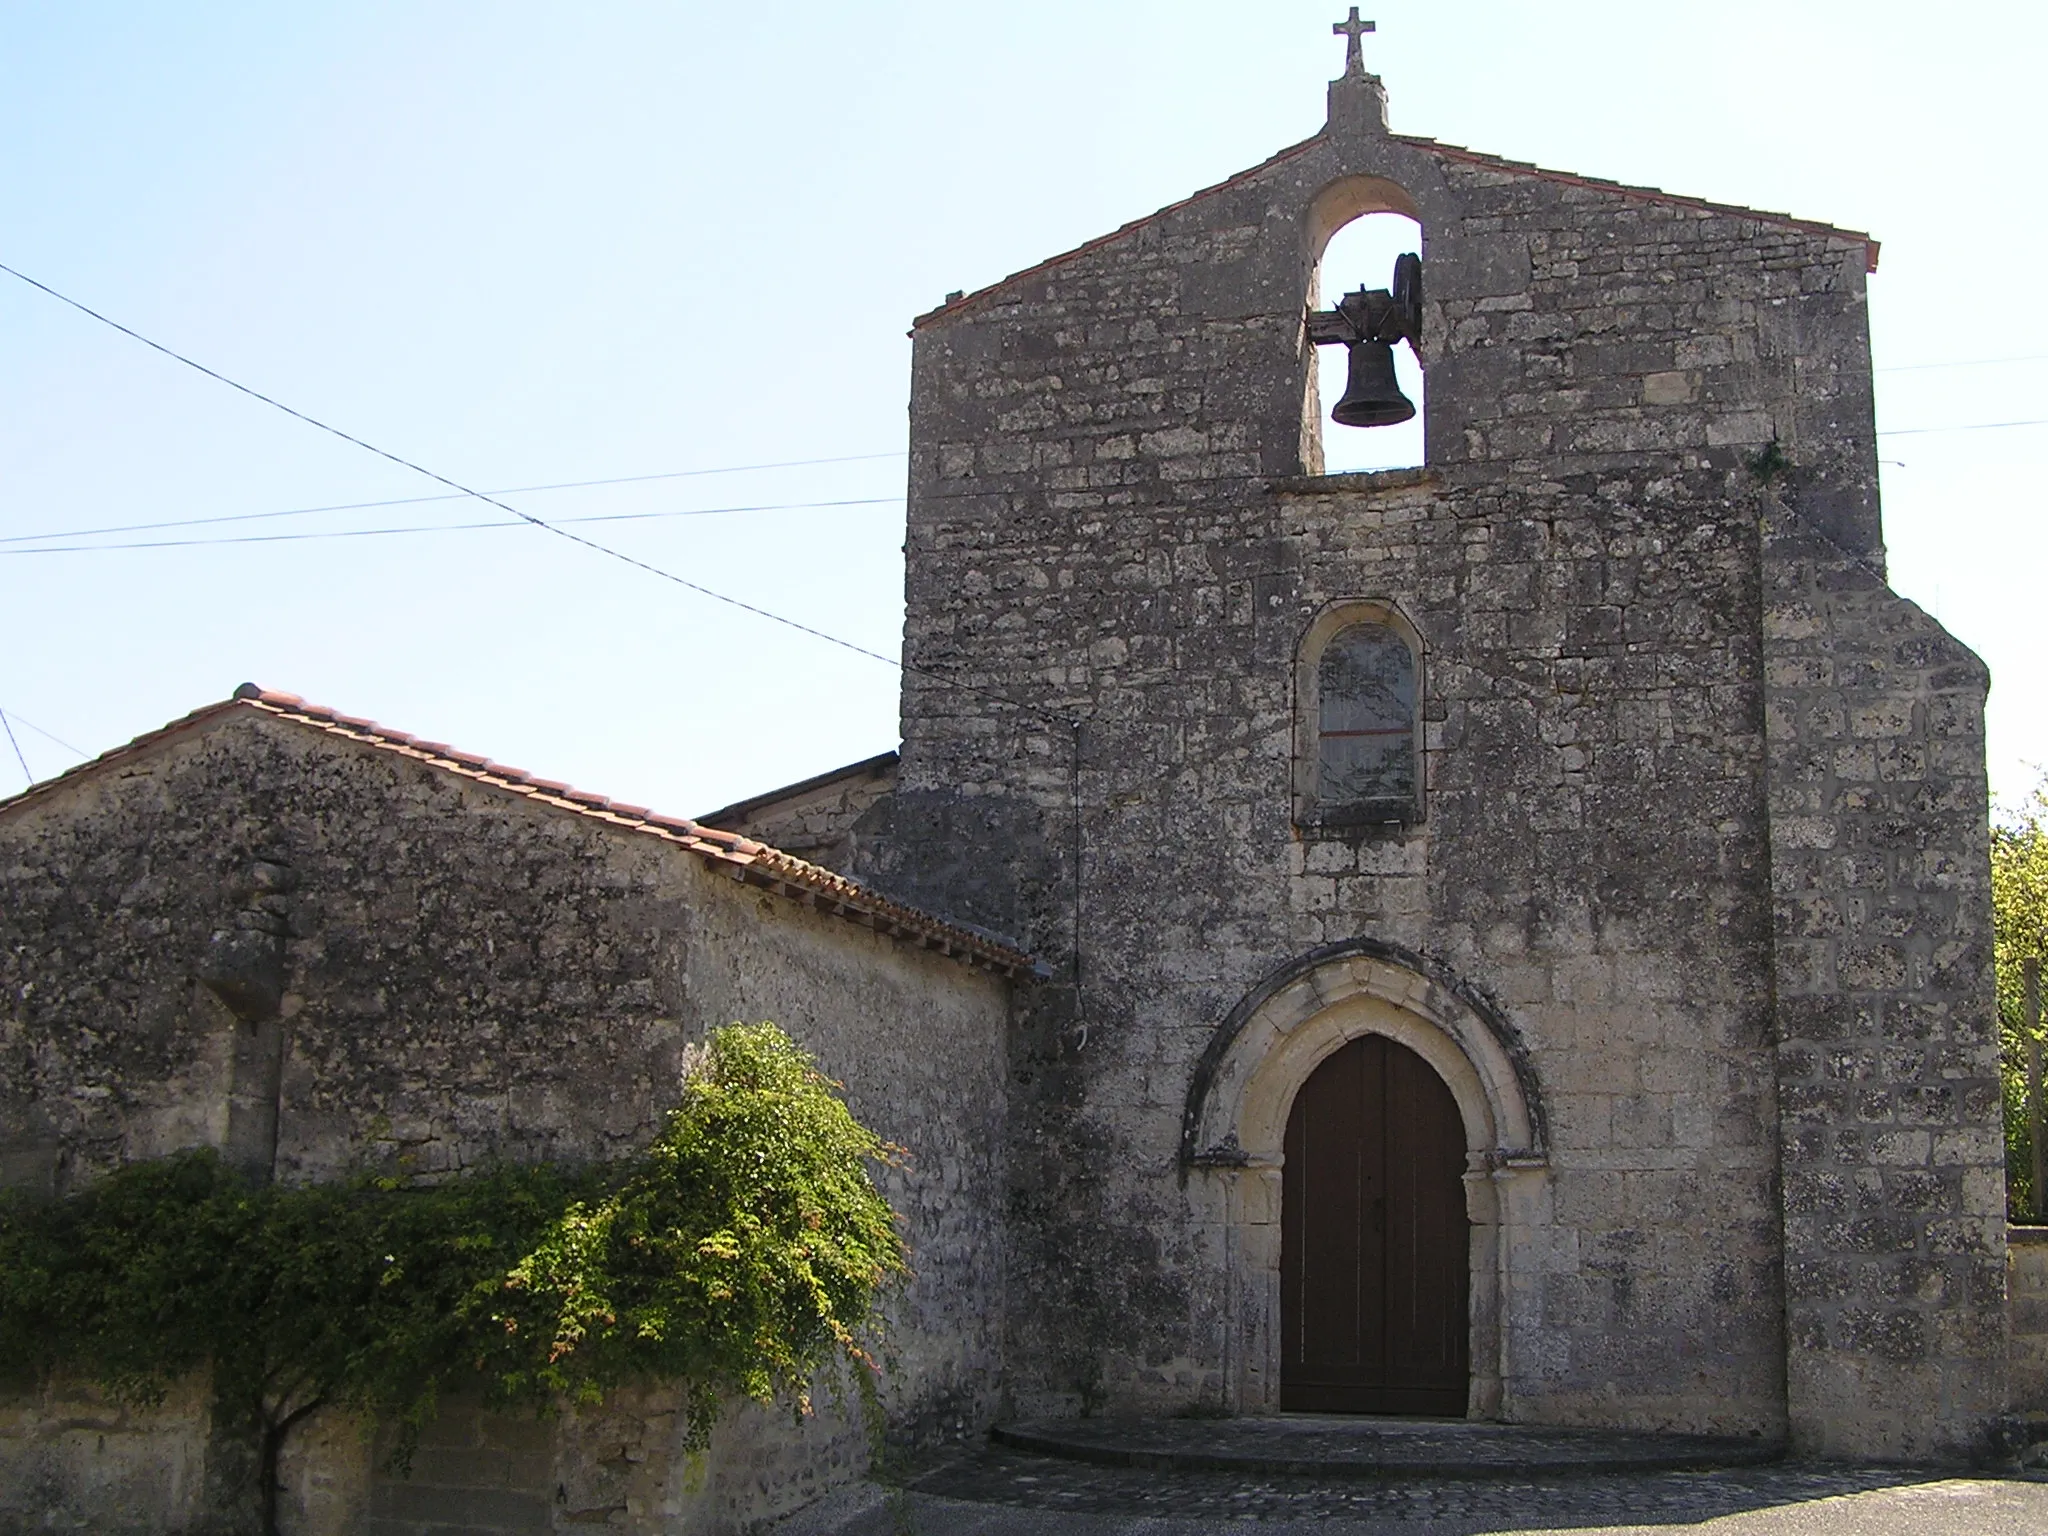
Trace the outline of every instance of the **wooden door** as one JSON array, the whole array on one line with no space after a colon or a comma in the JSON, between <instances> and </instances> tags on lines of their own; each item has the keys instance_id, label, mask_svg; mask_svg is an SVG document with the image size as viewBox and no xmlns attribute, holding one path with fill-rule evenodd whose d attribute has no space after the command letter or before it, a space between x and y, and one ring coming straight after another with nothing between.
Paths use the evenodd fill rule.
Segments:
<instances>
[{"instance_id":1,"label":"wooden door","mask_svg":"<svg viewBox=\"0 0 2048 1536\"><path fill-rule=\"evenodd\" d=\"M1291 1111L1285 1142L1282 1243L1282 1408L1300 1411L1464 1415L1468 1383L1468 1229L1464 1198L1465 1140L1459 1112L1447 1086L1421 1056L1383 1037L1370 1034L1352 1042L1324 1062L1301 1088Z\"/></svg>"}]
</instances>

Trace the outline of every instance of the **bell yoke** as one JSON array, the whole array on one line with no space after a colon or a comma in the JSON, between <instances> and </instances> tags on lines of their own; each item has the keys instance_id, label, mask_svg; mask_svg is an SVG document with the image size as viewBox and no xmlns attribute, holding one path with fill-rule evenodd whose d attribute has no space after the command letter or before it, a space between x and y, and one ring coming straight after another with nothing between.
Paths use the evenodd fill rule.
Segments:
<instances>
[{"instance_id":1,"label":"bell yoke","mask_svg":"<svg viewBox=\"0 0 2048 1536\"><path fill-rule=\"evenodd\" d=\"M1333 420L1342 425L1361 427L1387 426L1407 421L1416 414L1416 406L1400 391L1394 371L1393 345L1405 339L1420 359L1422 266L1419 254L1407 253L1396 258L1391 291L1359 289L1345 295L1333 311L1311 311L1307 317L1308 338L1317 345L1346 345L1350 351L1346 391L1331 411Z\"/></svg>"}]
</instances>

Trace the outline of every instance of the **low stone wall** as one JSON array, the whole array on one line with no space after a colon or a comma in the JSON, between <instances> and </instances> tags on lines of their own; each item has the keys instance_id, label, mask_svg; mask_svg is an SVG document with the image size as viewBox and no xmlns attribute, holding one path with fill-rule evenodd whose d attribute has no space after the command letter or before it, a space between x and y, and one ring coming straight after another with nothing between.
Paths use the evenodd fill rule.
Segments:
<instances>
[{"instance_id":1,"label":"low stone wall","mask_svg":"<svg viewBox=\"0 0 2048 1536\"><path fill-rule=\"evenodd\" d=\"M2012 1399L2015 1408L2048 1410L2048 1226L2014 1226L2008 1231L2009 1303L2011 1322L2010 1377Z\"/></svg>"},{"instance_id":2,"label":"low stone wall","mask_svg":"<svg viewBox=\"0 0 2048 1536\"><path fill-rule=\"evenodd\" d=\"M0 1393L0 1536L34 1533L92 1533L96 1536L146 1536L185 1529L201 1512L207 1432L205 1381L181 1381L155 1409L124 1407L84 1383L56 1380L31 1393Z\"/></svg>"},{"instance_id":3,"label":"low stone wall","mask_svg":"<svg viewBox=\"0 0 2048 1536\"><path fill-rule=\"evenodd\" d=\"M865 1470L867 1447L858 1407L820 1393L815 1414L793 1421L788 1410L749 1403L730 1404L704 1454L693 1459L683 1444L685 1425L672 1390L616 1392L603 1403L549 1421L491 1413L472 1402L450 1402L426 1429L408 1467L399 1469L358 1440L352 1458L368 1487L367 1514L360 1506L341 1521L304 1518L293 1536L450 1536L540 1536L587 1529L708 1533L738 1532L798 1509Z\"/></svg>"}]
</instances>

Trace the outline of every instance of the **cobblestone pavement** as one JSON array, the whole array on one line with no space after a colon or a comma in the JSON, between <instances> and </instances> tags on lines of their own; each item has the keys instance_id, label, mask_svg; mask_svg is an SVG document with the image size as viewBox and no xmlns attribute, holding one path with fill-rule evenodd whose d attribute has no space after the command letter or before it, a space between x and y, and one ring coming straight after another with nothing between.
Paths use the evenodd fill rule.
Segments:
<instances>
[{"instance_id":1,"label":"cobblestone pavement","mask_svg":"<svg viewBox=\"0 0 2048 1536\"><path fill-rule=\"evenodd\" d=\"M785 1525L779 1536L1293 1536L1365 1536L1515 1536L1519 1533L1668 1536L1679 1529L1735 1536L2040 1536L2048 1532L2048 1483L1989 1477L1956 1477L1909 1471L1792 1464L1708 1473L1617 1474L1548 1478L1313 1481L1199 1472L1158 1472L1066 1462L990 1447L925 1468L894 1496L872 1488L841 1496Z\"/></svg>"}]
</instances>

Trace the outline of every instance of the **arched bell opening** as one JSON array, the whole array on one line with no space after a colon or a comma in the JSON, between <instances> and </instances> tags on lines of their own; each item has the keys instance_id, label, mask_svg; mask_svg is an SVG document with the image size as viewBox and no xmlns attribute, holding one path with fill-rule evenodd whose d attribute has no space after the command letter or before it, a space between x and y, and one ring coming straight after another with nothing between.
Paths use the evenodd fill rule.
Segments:
<instances>
[{"instance_id":1,"label":"arched bell opening","mask_svg":"<svg viewBox=\"0 0 2048 1536\"><path fill-rule=\"evenodd\" d=\"M1316 355L1308 383L1303 436L1304 469L1313 474L1419 467L1426 462L1424 372L1419 350L1420 338L1387 340L1404 330L1398 318L1387 319L1384 306L1375 311L1379 336L1351 344L1310 333ZM1312 264L1307 300L1309 310L1327 315L1365 313L1345 296L1378 290L1397 302L1404 298L1396 263L1405 255L1423 255L1423 231L1412 202L1396 184L1369 177L1351 177L1325 190L1311 207L1308 223Z\"/></svg>"}]
</instances>

